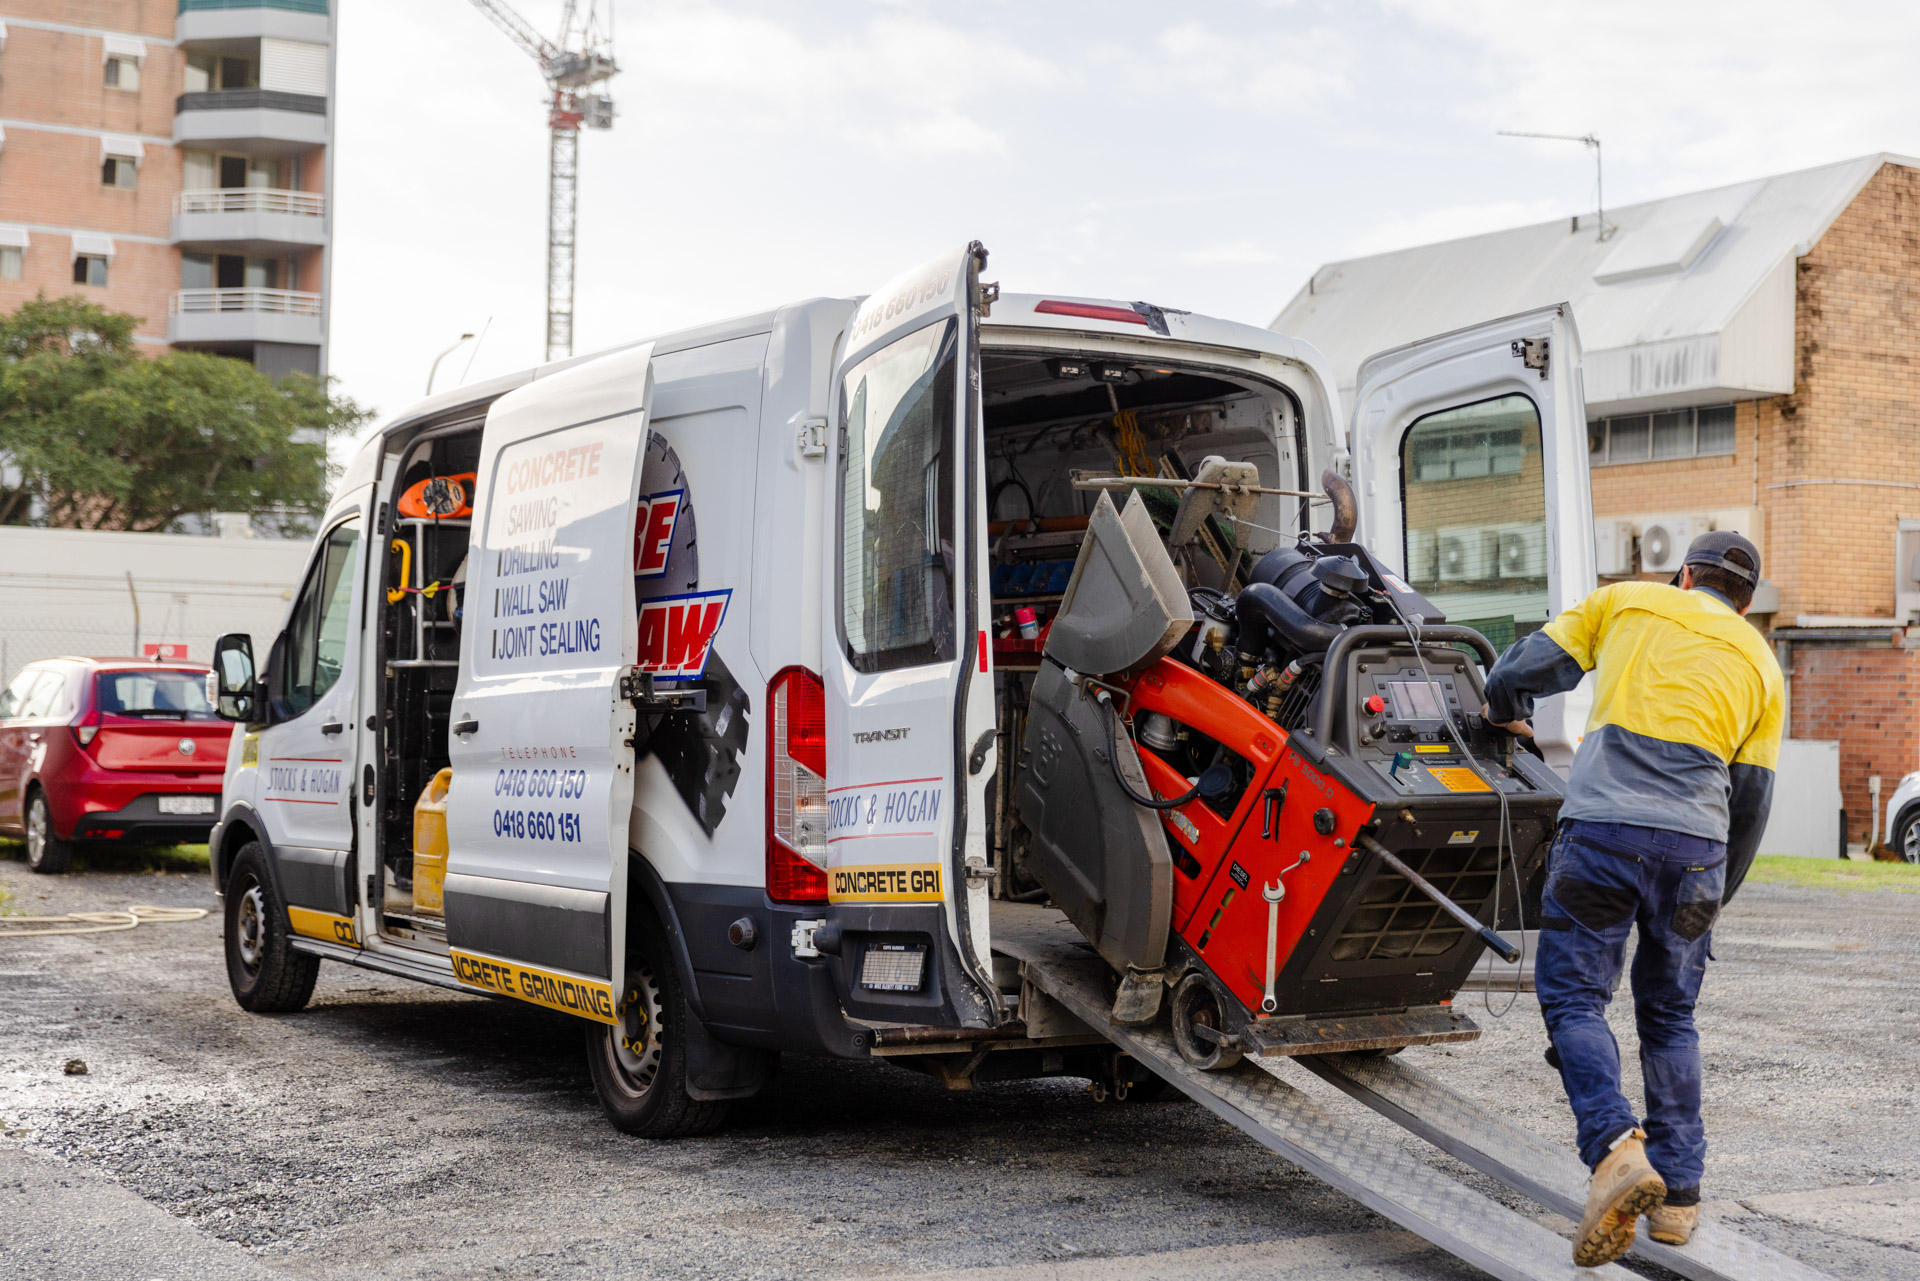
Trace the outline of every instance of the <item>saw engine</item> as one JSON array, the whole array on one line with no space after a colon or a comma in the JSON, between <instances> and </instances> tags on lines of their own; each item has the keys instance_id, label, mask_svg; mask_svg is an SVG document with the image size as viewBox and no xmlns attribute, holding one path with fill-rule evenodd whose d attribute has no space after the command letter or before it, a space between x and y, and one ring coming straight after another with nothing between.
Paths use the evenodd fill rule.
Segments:
<instances>
[{"instance_id":1,"label":"saw engine","mask_svg":"<svg viewBox=\"0 0 1920 1281\"><path fill-rule=\"evenodd\" d=\"M1103 494L1046 648L1032 698L1017 803L1031 833L1028 863L1057 904L1123 977L1114 1017L1144 1023L1169 1004L1176 1044L1198 1067L1225 1068L1245 1054L1321 1053L1472 1039L1479 1031L1449 1004L1487 948L1512 953L1495 931L1539 872L1563 795L1563 781L1521 740L1483 720L1483 674L1496 652L1478 631L1446 624L1436 608L1355 542L1303 540L1265 555L1236 594L1185 590L1136 495L1122 515Z\"/></svg>"}]
</instances>

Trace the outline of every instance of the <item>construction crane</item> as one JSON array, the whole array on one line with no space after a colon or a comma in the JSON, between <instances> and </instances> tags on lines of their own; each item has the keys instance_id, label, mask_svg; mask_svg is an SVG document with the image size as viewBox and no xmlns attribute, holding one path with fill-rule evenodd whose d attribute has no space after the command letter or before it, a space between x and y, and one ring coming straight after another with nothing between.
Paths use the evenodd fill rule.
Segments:
<instances>
[{"instance_id":1,"label":"construction crane","mask_svg":"<svg viewBox=\"0 0 1920 1281\"><path fill-rule=\"evenodd\" d=\"M565 1L558 39L549 40L503 0L471 1L538 63L550 91L550 141L546 359L561 359L572 355L579 135L580 128L609 129L614 119L613 101L605 91L606 82L619 70L614 59L611 0L569 0Z\"/></svg>"}]
</instances>

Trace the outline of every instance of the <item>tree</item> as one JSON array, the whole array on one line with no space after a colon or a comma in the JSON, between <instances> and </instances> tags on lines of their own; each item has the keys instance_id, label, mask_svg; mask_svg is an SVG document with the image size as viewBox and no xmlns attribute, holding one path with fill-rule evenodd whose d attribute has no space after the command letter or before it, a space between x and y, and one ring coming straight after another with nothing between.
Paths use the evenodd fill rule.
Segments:
<instances>
[{"instance_id":1,"label":"tree","mask_svg":"<svg viewBox=\"0 0 1920 1281\"><path fill-rule=\"evenodd\" d=\"M21 523L37 499L47 526L163 532L186 515L219 511L320 514L336 471L328 462L328 442L361 426L371 414L331 392L326 381L295 373L274 381L245 362L205 353L178 351L152 358L141 357L132 338L137 319L73 298L38 298L0 321L0 455L9 463L8 488L0 491L0 523Z\"/></svg>"}]
</instances>

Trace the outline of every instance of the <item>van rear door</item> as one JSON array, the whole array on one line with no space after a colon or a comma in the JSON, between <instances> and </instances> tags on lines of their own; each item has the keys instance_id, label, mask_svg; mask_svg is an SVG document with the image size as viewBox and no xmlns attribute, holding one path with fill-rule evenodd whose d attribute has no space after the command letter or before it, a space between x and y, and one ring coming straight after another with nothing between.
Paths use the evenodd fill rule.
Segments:
<instances>
[{"instance_id":1,"label":"van rear door","mask_svg":"<svg viewBox=\"0 0 1920 1281\"><path fill-rule=\"evenodd\" d=\"M845 1007L857 1017L983 1027L998 1021L989 954L985 787L995 772L993 686L985 640L985 505L978 335L983 248L976 242L899 276L862 302L849 323L836 380L836 431L831 432L824 655L827 811L823 853L828 897L822 941Z\"/></svg>"},{"instance_id":2,"label":"van rear door","mask_svg":"<svg viewBox=\"0 0 1920 1281\"><path fill-rule=\"evenodd\" d=\"M1360 512L1360 536L1375 552L1398 560L1405 576L1453 622L1479 629L1501 651L1589 593L1596 585L1586 426L1578 339L1570 307L1560 304L1477 325L1376 354L1359 367L1351 426L1353 474ZM1583 730L1588 696L1584 688L1539 702L1535 737L1550 762L1565 771Z\"/></svg>"},{"instance_id":3,"label":"van rear door","mask_svg":"<svg viewBox=\"0 0 1920 1281\"><path fill-rule=\"evenodd\" d=\"M638 652L633 567L634 511L653 392L650 343L539 380L494 402L484 425L450 741L449 856L443 901L455 974L464 983L609 1023L617 1022L615 992L622 991L635 710L619 689Z\"/></svg>"}]
</instances>

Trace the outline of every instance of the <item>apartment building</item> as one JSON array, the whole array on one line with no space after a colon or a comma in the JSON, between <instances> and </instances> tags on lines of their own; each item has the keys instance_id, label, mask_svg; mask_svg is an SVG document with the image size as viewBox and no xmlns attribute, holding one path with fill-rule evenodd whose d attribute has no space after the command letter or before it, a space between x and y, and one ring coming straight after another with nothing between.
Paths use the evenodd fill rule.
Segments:
<instances>
[{"instance_id":1,"label":"apartment building","mask_svg":"<svg viewBox=\"0 0 1920 1281\"><path fill-rule=\"evenodd\" d=\"M1869 780L1880 775L1887 791L1920 761L1920 262L1920 160L1883 154L1606 211L1604 228L1593 214L1321 266L1271 326L1325 351L1350 395L1360 361L1378 347L1559 301L1571 302L1583 347L1596 549L1602 580L1671 578L1693 536L1710 528L1740 528L1763 550L1765 579L1749 617L1770 638L1789 681L1792 738L1837 742L1849 840L1864 844L1872 821ZM1464 558L1431 572L1500 575L1491 557L1476 571ZM1472 470L1455 468L1453 484L1472 484Z\"/></svg>"},{"instance_id":2,"label":"apartment building","mask_svg":"<svg viewBox=\"0 0 1920 1281\"><path fill-rule=\"evenodd\" d=\"M331 0L0 0L0 312L37 296L76 296L142 318L136 334L142 344L215 352L249 361L268 374L326 372L335 22Z\"/></svg>"}]
</instances>

